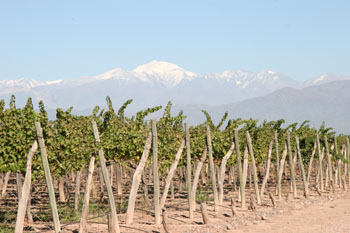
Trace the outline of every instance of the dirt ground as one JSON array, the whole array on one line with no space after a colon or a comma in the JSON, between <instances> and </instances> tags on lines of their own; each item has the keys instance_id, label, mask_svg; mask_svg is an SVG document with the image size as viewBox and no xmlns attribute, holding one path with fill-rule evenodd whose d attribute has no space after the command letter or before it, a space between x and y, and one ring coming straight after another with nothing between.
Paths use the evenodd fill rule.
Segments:
<instances>
[{"instance_id":1,"label":"dirt ground","mask_svg":"<svg viewBox=\"0 0 350 233\"><path fill-rule=\"evenodd\" d=\"M238 216L233 216L227 200L220 208L220 214L215 217L213 206L208 203L208 210L211 221L209 225L203 225L202 218L198 205L192 222L187 218L186 203L181 206L177 204L175 209L169 202L169 223L171 232L181 232L186 233L195 232L199 233L220 232L273 232L303 232L308 233L317 232L350 232L350 192L340 190L335 193L326 193L321 197L314 193L306 199L302 197L302 193L298 193L299 198L287 201L285 196L282 201L277 200L277 207L273 207L270 199L265 195L262 205L258 207L256 211L242 210L237 203ZM135 214L133 225L125 225L124 222L125 215L118 215L121 232L164 232L162 225L154 225L154 218L149 214L140 211ZM106 218L97 221L88 223L88 232L108 232ZM77 232L79 224L74 224L66 225L62 224L62 228L63 232ZM248 197L247 203L249 207ZM52 230L47 232L53 232Z\"/></svg>"}]
</instances>

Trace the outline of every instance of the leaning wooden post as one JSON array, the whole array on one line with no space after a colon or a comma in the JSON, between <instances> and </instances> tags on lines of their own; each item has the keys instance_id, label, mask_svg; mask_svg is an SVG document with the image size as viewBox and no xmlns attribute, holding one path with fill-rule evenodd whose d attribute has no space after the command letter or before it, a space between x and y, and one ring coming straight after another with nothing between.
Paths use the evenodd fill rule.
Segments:
<instances>
[{"instance_id":1,"label":"leaning wooden post","mask_svg":"<svg viewBox=\"0 0 350 233\"><path fill-rule=\"evenodd\" d=\"M264 195L265 188L267 181L269 177L269 173L271 162L271 156L272 152L273 140L271 140L269 146L267 160L266 172L263 180L260 192L261 197L265 196Z\"/></svg>"},{"instance_id":2,"label":"leaning wooden post","mask_svg":"<svg viewBox=\"0 0 350 233\"><path fill-rule=\"evenodd\" d=\"M132 223L134 212L136 197L139 186L141 181L141 177L144 169L145 164L148 158L149 153L151 146L152 138L152 134L150 133L149 132L143 152L139 165L137 167L133 176L133 180L131 190L129 196L128 206L126 216L126 224L128 225Z\"/></svg>"},{"instance_id":3,"label":"leaning wooden post","mask_svg":"<svg viewBox=\"0 0 350 233\"><path fill-rule=\"evenodd\" d=\"M275 130L274 133L275 150L276 162L276 180L278 180L279 171L280 163L279 152L278 135L277 130ZM277 183L279 182L276 182L276 194L279 194L277 193L278 191L278 187Z\"/></svg>"},{"instance_id":4,"label":"leaning wooden post","mask_svg":"<svg viewBox=\"0 0 350 233\"><path fill-rule=\"evenodd\" d=\"M317 143L315 140L314 145L311 156L309 163L307 175L307 182L310 183L310 181L312 170L312 166L314 158L315 153L316 151Z\"/></svg>"},{"instance_id":5,"label":"leaning wooden post","mask_svg":"<svg viewBox=\"0 0 350 233\"><path fill-rule=\"evenodd\" d=\"M188 123L185 123L186 144L186 156L187 154L186 161L186 180L188 197L189 207L189 219L192 220L193 218L193 209L194 211L193 203L192 199L194 198L191 191L192 189L191 174L191 161L190 142L190 136Z\"/></svg>"},{"instance_id":6,"label":"leaning wooden post","mask_svg":"<svg viewBox=\"0 0 350 233\"><path fill-rule=\"evenodd\" d=\"M159 199L160 193L159 184L158 165L158 140L157 135L156 120L152 118L151 124L152 128L153 142L153 175L154 191L154 195L153 197L154 201L155 219L156 225L161 224L160 208Z\"/></svg>"},{"instance_id":7,"label":"leaning wooden post","mask_svg":"<svg viewBox=\"0 0 350 233\"><path fill-rule=\"evenodd\" d=\"M10 177L10 171L6 172L3 185L2 190L1 198L2 197L4 197L6 193L7 188L9 179Z\"/></svg>"},{"instance_id":8,"label":"leaning wooden post","mask_svg":"<svg viewBox=\"0 0 350 233\"><path fill-rule=\"evenodd\" d=\"M278 191L279 200L283 199L282 198L282 188L281 186L283 173L285 160L287 155L287 146L285 142L283 153L282 151L282 157L280 161L280 169L278 175L278 179L277 183Z\"/></svg>"},{"instance_id":9,"label":"leaning wooden post","mask_svg":"<svg viewBox=\"0 0 350 233\"><path fill-rule=\"evenodd\" d=\"M219 211L218 191L217 193L216 178L215 169L212 152L212 145L211 141L210 130L209 126L207 126L207 143L209 159L210 171L212 184L214 197L214 210L217 215Z\"/></svg>"},{"instance_id":10,"label":"leaning wooden post","mask_svg":"<svg viewBox=\"0 0 350 233\"><path fill-rule=\"evenodd\" d=\"M205 203L204 202L200 204L201 211L203 220L203 224L206 225L210 223L209 216L207 211L207 207Z\"/></svg>"},{"instance_id":11,"label":"leaning wooden post","mask_svg":"<svg viewBox=\"0 0 350 233\"><path fill-rule=\"evenodd\" d=\"M295 136L297 152L297 154L300 166L303 180L304 188L304 196L307 197L308 195L308 184L305 172L303 161L301 155L300 149L299 140L298 136Z\"/></svg>"},{"instance_id":12,"label":"leaning wooden post","mask_svg":"<svg viewBox=\"0 0 350 233\"><path fill-rule=\"evenodd\" d=\"M243 179L242 168L242 164L240 154L239 140L238 135L238 129L234 129L235 141L236 157L238 165L238 170L239 168L238 174L239 172L240 186L241 203L241 207L244 208L246 207L245 198L245 185Z\"/></svg>"},{"instance_id":13,"label":"leaning wooden post","mask_svg":"<svg viewBox=\"0 0 350 233\"><path fill-rule=\"evenodd\" d=\"M260 196L258 182L257 171L254 154L253 152L252 143L250 135L248 131L246 131L246 135L248 147L249 153L251 158L252 166L253 176L254 182L255 194L257 198L257 204L261 205L261 198Z\"/></svg>"},{"instance_id":14,"label":"leaning wooden post","mask_svg":"<svg viewBox=\"0 0 350 233\"><path fill-rule=\"evenodd\" d=\"M93 180L93 173L94 169L95 155L92 155L90 159L88 170L87 178L85 188L84 198L83 202L82 213L80 219L79 229L79 233L85 233L86 231L86 225L88 212L89 208L90 192L91 188L91 184Z\"/></svg>"},{"instance_id":15,"label":"leaning wooden post","mask_svg":"<svg viewBox=\"0 0 350 233\"><path fill-rule=\"evenodd\" d=\"M329 152L328 141L327 136L324 136L325 146L327 158L328 166L328 172L329 182L332 183L333 179L332 165L331 156Z\"/></svg>"},{"instance_id":16,"label":"leaning wooden post","mask_svg":"<svg viewBox=\"0 0 350 233\"><path fill-rule=\"evenodd\" d=\"M35 140L28 154L27 159L26 175L25 176L22 192L22 194L20 197L18 205L17 216L15 229L15 233L21 233L23 232L23 228L26 210L27 207L30 194L31 181L31 177L32 159L37 149L38 145L36 140Z\"/></svg>"},{"instance_id":17,"label":"leaning wooden post","mask_svg":"<svg viewBox=\"0 0 350 233\"><path fill-rule=\"evenodd\" d=\"M50 172L45 144L42 130L41 125L39 122L35 122L35 125L37 137L41 153L43 168L44 168L45 176L46 181L48 189L50 202L54 224L55 232L57 233L61 231L61 230L58 213L56 203L55 194L52 182L52 178Z\"/></svg>"},{"instance_id":18,"label":"leaning wooden post","mask_svg":"<svg viewBox=\"0 0 350 233\"><path fill-rule=\"evenodd\" d=\"M164 230L167 233L171 233L168 220L168 214L166 210L166 208L162 208L162 222Z\"/></svg>"},{"instance_id":19,"label":"leaning wooden post","mask_svg":"<svg viewBox=\"0 0 350 233\"><path fill-rule=\"evenodd\" d=\"M228 151L223 158L221 162L220 169L220 175L218 179L219 189L219 205L221 205L223 204L224 194L224 185L226 166L227 161L232 154L234 149L234 142L232 142L230 147Z\"/></svg>"},{"instance_id":20,"label":"leaning wooden post","mask_svg":"<svg viewBox=\"0 0 350 233\"><path fill-rule=\"evenodd\" d=\"M96 143L100 147L98 152L100 164L101 167L105 185L106 186L110 204L112 217L115 219L115 228L117 233L119 233L120 232L119 227L117 215L113 193L111 186L109 175L108 171L107 171L105 159L103 150L100 143L100 139L96 122L92 120L92 126L95 139Z\"/></svg>"},{"instance_id":21,"label":"leaning wooden post","mask_svg":"<svg viewBox=\"0 0 350 233\"><path fill-rule=\"evenodd\" d=\"M168 173L165 184L163 192L160 203L160 209L162 209L164 207L168 193L169 188L172 182L173 178L175 172L180 158L184 148L185 144L185 140L182 140L182 142L175 156L175 159Z\"/></svg>"},{"instance_id":22,"label":"leaning wooden post","mask_svg":"<svg viewBox=\"0 0 350 233\"><path fill-rule=\"evenodd\" d=\"M287 146L289 162L291 176L293 191L293 197L296 198L297 196L297 190L295 177L294 164L291 148L290 136L290 132L288 130L287 133Z\"/></svg>"},{"instance_id":23,"label":"leaning wooden post","mask_svg":"<svg viewBox=\"0 0 350 233\"><path fill-rule=\"evenodd\" d=\"M198 184L200 174L202 170L203 163L205 162L207 155L207 146L205 146L205 147L202 154L201 158L196 167L196 169L193 181L192 190L192 197L194 197L196 196L196 192ZM194 210L194 211L196 210L195 199L195 198L192 199Z\"/></svg>"},{"instance_id":24,"label":"leaning wooden post","mask_svg":"<svg viewBox=\"0 0 350 233\"><path fill-rule=\"evenodd\" d=\"M319 133L317 131L316 138L317 148L318 154L319 166L320 182L320 191L323 192L324 190L323 172L323 165L322 161L323 159L321 153L321 149L319 137Z\"/></svg>"}]
</instances>

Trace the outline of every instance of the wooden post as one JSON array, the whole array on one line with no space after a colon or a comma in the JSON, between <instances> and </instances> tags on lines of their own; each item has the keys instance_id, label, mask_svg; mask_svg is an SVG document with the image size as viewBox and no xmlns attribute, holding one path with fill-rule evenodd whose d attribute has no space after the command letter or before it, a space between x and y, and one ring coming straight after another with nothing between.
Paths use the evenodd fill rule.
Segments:
<instances>
[{"instance_id":1,"label":"wooden post","mask_svg":"<svg viewBox=\"0 0 350 233\"><path fill-rule=\"evenodd\" d=\"M297 154L300 166L303 180L304 188L304 195L307 199L308 193L308 184L305 172L303 161L301 155L299 143L299 139L298 136L295 136L297 152Z\"/></svg>"},{"instance_id":2,"label":"wooden post","mask_svg":"<svg viewBox=\"0 0 350 233\"><path fill-rule=\"evenodd\" d=\"M248 147L249 152L251 160L252 166L253 175L254 183L255 194L257 198L257 202L260 206L261 202L261 198L260 196L258 182L257 171L254 154L253 150L252 143L250 135L248 131L246 131L246 136Z\"/></svg>"},{"instance_id":3,"label":"wooden post","mask_svg":"<svg viewBox=\"0 0 350 233\"><path fill-rule=\"evenodd\" d=\"M206 225L210 223L209 216L207 212L207 207L205 203L202 203L200 204L203 221L203 225L204 224Z\"/></svg>"},{"instance_id":4,"label":"wooden post","mask_svg":"<svg viewBox=\"0 0 350 233\"><path fill-rule=\"evenodd\" d=\"M146 178L146 169L144 169L142 176L142 181L144 195L145 205L147 208L149 204L148 189Z\"/></svg>"},{"instance_id":5,"label":"wooden post","mask_svg":"<svg viewBox=\"0 0 350 233\"><path fill-rule=\"evenodd\" d=\"M32 159L37 149L38 145L36 140L35 140L28 154L27 158L27 162L26 173L24 181L23 188L21 195L19 198L16 223L15 229L15 233L22 233L23 231L24 222L26 210L26 206L27 207L30 194L31 182L31 177Z\"/></svg>"},{"instance_id":6,"label":"wooden post","mask_svg":"<svg viewBox=\"0 0 350 233\"><path fill-rule=\"evenodd\" d=\"M161 199L160 203L160 207L161 209L164 207L168 193L169 188L171 184L174 174L176 170L177 166L185 145L185 140L183 140L175 156L175 159L169 171L167 176L163 193Z\"/></svg>"},{"instance_id":7,"label":"wooden post","mask_svg":"<svg viewBox=\"0 0 350 233\"><path fill-rule=\"evenodd\" d=\"M1 197L4 197L6 193L8 183L10 176L10 171L9 171L7 172L6 172L3 185L2 189L2 193Z\"/></svg>"},{"instance_id":8,"label":"wooden post","mask_svg":"<svg viewBox=\"0 0 350 233\"><path fill-rule=\"evenodd\" d=\"M257 209L256 204L256 200L254 195L251 195L250 198L250 210L255 211Z\"/></svg>"},{"instance_id":9,"label":"wooden post","mask_svg":"<svg viewBox=\"0 0 350 233\"><path fill-rule=\"evenodd\" d=\"M162 208L162 220L163 220L162 222L164 230L167 233L171 233L169 226L168 219L168 214L166 210L166 208Z\"/></svg>"},{"instance_id":10,"label":"wooden post","mask_svg":"<svg viewBox=\"0 0 350 233\"><path fill-rule=\"evenodd\" d=\"M117 193L118 195L122 195L122 169L120 164L118 162L116 165L116 177L117 189Z\"/></svg>"},{"instance_id":11,"label":"wooden post","mask_svg":"<svg viewBox=\"0 0 350 233\"><path fill-rule=\"evenodd\" d=\"M16 175L16 179L17 193L18 201L19 201L22 195L22 185L21 178L21 174L17 172Z\"/></svg>"},{"instance_id":12,"label":"wooden post","mask_svg":"<svg viewBox=\"0 0 350 233\"><path fill-rule=\"evenodd\" d=\"M115 228L117 233L119 233L120 232L119 227L116 209L115 206L115 202L111 186L110 187L110 182L109 175L107 171L105 159L103 149L101 148L100 147L98 152L100 164L102 171L102 172L104 179L105 186L106 186L109 199L109 205L110 203L112 217L115 219ZM95 139L97 146L101 146L100 141L100 139L96 122L94 121L92 121L92 126Z\"/></svg>"},{"instance_id":13,"label":"wooden post","mask_svg":"<svg viewBox=\"0 0 350 233\"><path fill-rule=\"evenodd\" d=\"M294 164L291 148L290 137L290 133L291 132L287 131L287 145L288 155L290 167L291 179L293 191L293 197L296 198L297 196L297 190L295 177Z\"/></svg>"},{"instance_id":14,"label":"wooden post","mask_svg":"<svg viewBox=\"0 0 350 233\"><path fill-rule=\"evenodd\" d=\"M240 182L240 189L241 203L241 207L244 209L246 205L245 200L245 189L243 181L242 165L241 160L240 151L239 142L238 133L238 129L234 129L235 140L236 156L237 161L238 165L238 170Z\"/></svg>"},{"instance_id":15,"label":"wooden post","mask_svg":"<svg viewBox=\"0 0 350 233\"><path fill-rule=\"evenodd\" d=\"M153 118L151 122L152 126L153 144L153 173L154 193L154 205L155 217L155 221L157 225L161 224L160 208L159 201L159 197L160 193L159 186L158 166L158 141L156 124L156 120L154 119Z\"/></svg>"},{"instance_id":16,"label":"wooden post","mask_svg":"<svg viewBox=\"0 0 350 233\"><path fill-rule=\"evenodd\" d=\"M55 195L53 186L52 182L52 178L50 172L48 161L46 148L43 136L41 125L39 122L35 122L35 126L36 130L37 138L39 145L41 153L42 162L45 174L46 183L48 188L50 203L54 224L55 232L57 233L61 231L61 230L58 213L56 203Z\"/></svg>"},{"instance_id":17,"label":"wooden post","mask_svg":"<svg viewBox=\"0 0 350 233\"><path fill-rule=\"evenodd\" d=\"M322 159L323 159L321 155L321 150L319 137L319 133L317 131L316 138L317 148L318 154L319 166L320 182L320 192L322 193L324 190L323 172L323 166Z\"/></svg>"},{"instance_id":18,"label":"wooden post","mask_svg":"<svg viewBox=\"0 0 350 233\"><path fill-rule=\"evenodd\" d=\"M307 175L307 182L310 183L310 179L312 171L312 166L314 158L314 157L316 150L317 143L315 140L314 145L311 156L309 163Z\"/></svg>"},{"instance_id":19,"label":"wooden post","mask_svg":"<svg viewBox=\"0 0 350 233\"><path fill-rule=\"evenodd\" d=\"M110 233L114 233L118 232L116 230L116 222L115 224L116 218L112 215L114 214L109 214L108 217L108 232Z\"/></svg>"},{"instance_id":20,"label":"wooden post","mask_svg":"<svg viewBox=\"0 0 350 233\"><path fill-rule=\"evenodd\" d=\"M238 216L238 213L235 206L235 202L234 198L231 198L231 206L232 216L235 217L233 216Z\"/></svg>"},{"instance_id":21,"label":"wooden post","mask_svg":"<svg viewBox=\"0 0 350 233\"><path fill-rule=\"evenodd\" d=\"M77 211L78 211L79 202L80 194L81 178L81 171L78 171L76 177L75 193L74 206L74 210Z\"/></svg>"},{"instance_id":22,"label":"wooden post","mask_svg":"<svg viewBox=\"0 0 350 233\"><path fill-rule=\"evenodd\" d=\"M230 147L229 149L223 158L221 162L220 169L220 176L218 180L219 190L219 205L221 205L223 204L224 194L224 182L226 167L227 160L229 159L233 152L234 148L234 142L232 142Z\"/></svg>"},{"instance_id":23,"label":"wooden post","mask_svg":"<svg viewBox=\"0 0 350 233\"><path fill-rule=\"evenodd\" d=\"M282 188L281 186L283 173L285 160L287 155L287 146L285 142L284 149L282 155L282 157L280 161L280 167L279 167L280 169L278 175L278 179L277 183L278 191L279 200L283 199L282 198Z\"/></svg>"},{"instance_id":24,"label":"wooden post","mask_svg":"<svg viewBox=\"0 0 350 233\"><path fill-rule=\"evenodd\" d=\"M328 164L328 174L329 182L332 182L333 178L332 165L331 156L329 152L328 141L327 136L324 136L325 146Z\"/></svg>"},{"instance_id":25,"label":"wooden post","mask_svg":"<svg viewBox=\"0 0 350 233\"><path fill-rule=\"evenodd\" d=\"M94 165L95 159L95 155L91 156L89 164L87 178L85 188L84 198L81 217L80 219L79 232L80 233L85 233L86 231L86 224L89 207L90 194L91 184L93 179Z\"/></svg>"},{"instance_id":26,"label":"wooden post","mask_svg":"<svg viewBox=\"0 0 350 233\"><path fill-rule=\"evenodd\" d=\"M279 151L278 134L276 129L274 132L275 151L276 161L276 181L278 180L279 171L280 169L279 170L280 164ZM276 195L278 194L278 182L276 182Z\"/></svg>"},{"instance_id":27,"label":"wooden post","mask_svg":"<svg viewBox=\"0 0 350 233\"><path fill-rule=\"evenodd\" d=\"M197 188L200 174L203 169L202 168L204 162L205 162L207 155L207 146L205 146L205 147L202 154L201 158L196 167L196 169L193 181L192 190L191 189L193 200L192 198L193 204L193 209L195 212L196 208L195 202L196 192Z\"/></svg>"},{"instance_id":28,"label":"wooden post","mask_svg":"<svg viewBox=\"0 0 350 233\"><path fill-rule=\"evenodd\" d=\"M248 163L248 149L249 148L245 147L243 158L243 185L245 189L246 186L247 179Z\"/></svg>"},{"instance_id":29,"label":"wooden post","mask_svg":"<svg viewBox=\"0 0 350 233\"><path fill-rule=\"evenodd\" d=\"M192 198L193 200L192 191L191 193L192 187L192 183L191 178L192 180L191 173L191 161L190 142L190 135L188 123L185 123L186 144L186 178L187 190L189 206L189 219L192 220L193 218L193 209L194 211L193 203Z\"/></svg>"},{"instance_id":30,"label":"wooden post","mask_svg":"<svg viewBox=\"0 0 350 233\"><path fill-rule=\"evenodd\" d=\"M66 200L64 190L64 177L60 176L59 179L59 198L60 202L66 202Z\"/></svg>"},{"instance_id":31,"label":"wooden post","mask_svg":"<svg viewBox=\"0 0 350 233\"><path fill-rule=\"evenodd\" d=\"M272 193L269 193L269 196L272 202L273 206L273 207L277 207L277 204L274 197L273 197Z\"/></svg>"},{"instance_id":32,"label":"wooden post","mask_svg":"<svg viewBox=\"0 0 350 233\"><path fill-rule=\"evenodd\" d=\"M261 197L265 196L264 195L265 188L267 181L269 177L269 173L271 162L271 156L272 152L273 140L271 140L269 146L267 159L267 163L265 176L263 180L260 192Z\"/></svg>"},{"instance_id":33,"label":"wooden post","mask_svg":"<svg viewBox=\"0 0 350 233\"><path fill-rule=\"evenodd\" d=\"M215 166L214 164L212 152L212 145L211 141L210 130L209 126L207 126L207 143L209 158L210 171L211 177L212 185L214 196L214 210L217 215L219 211L219 205L217 189L216 182Z\"/></svg>"},{"instance_id":34,"label":"wooden post","mask_svg":"<svg viewBox=\"0 0 350 233\"><path fill-rule=\"evenodd\" d=\"M151 146L152 140L152 133L149 133L147 137L145 145L141 159L139 163L133 176L133 180L131 190L129 196L128 206L126 216L126 223L127 225L131 224L133 219L134 213L135 204L137 192L141 181L141 177L144 169L145 164L148 158Z\"/></svg>"}]
</instances>

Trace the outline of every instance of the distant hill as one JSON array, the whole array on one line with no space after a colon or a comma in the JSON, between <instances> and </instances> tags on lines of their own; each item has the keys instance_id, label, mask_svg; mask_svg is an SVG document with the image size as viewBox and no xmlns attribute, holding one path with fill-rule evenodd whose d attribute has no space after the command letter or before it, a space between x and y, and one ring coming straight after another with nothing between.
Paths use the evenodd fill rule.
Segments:
<instances>
[{"instance_id":1,"label":"distant hill","mask_svg":"<svg viewBox=\"0 0 350 233\"><path fill-rule=\"evenodd\" d=\"M229 111L229 117L234 118L240 117L257 119L262 120L275 120L283 118L289 123L296 122L301 122L305 120L310 120L312 126L319 127L324 120L328 126L332 127L339 132L350 134L350 80L338 81L330 82L316 86L307 87L300 90L293 88L284 88L263 96L245 100L231 104L219 106L212 106L178 105L174 106L174 113L183 108L185 115L189 116L188 120L192 123L203 122L205 118L201 110L206 109L211 114L214 121L218 122L225 111Z\"/></svg>"}]
</instances>

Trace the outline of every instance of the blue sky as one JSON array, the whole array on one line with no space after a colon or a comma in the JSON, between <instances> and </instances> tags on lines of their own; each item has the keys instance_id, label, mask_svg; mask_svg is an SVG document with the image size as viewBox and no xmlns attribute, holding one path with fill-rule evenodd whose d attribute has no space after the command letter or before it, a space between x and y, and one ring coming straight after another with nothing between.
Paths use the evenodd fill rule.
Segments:
<instances>
[{"instance_id":1,"label":"blue sky","mask_svg":"<svg viewBox=\"0 0 350 233\"><path fill-rule=\"evenodd\" d=\"M73 79L83 76L95 75L117 67L130 70L139 65L155 60L172 62L190 71L198 73L219 72L230 69L242 69L248 71L274 70L288 75L298 81L303 81L330 72L350 76L350 1L314 1L280 0L268 1L264 0L248 1L183 1L179 0L101 1L42 1L38 0L32 1L0 0L0 79L34 78L40 80Z\"/></svg>"}]
</instances>

